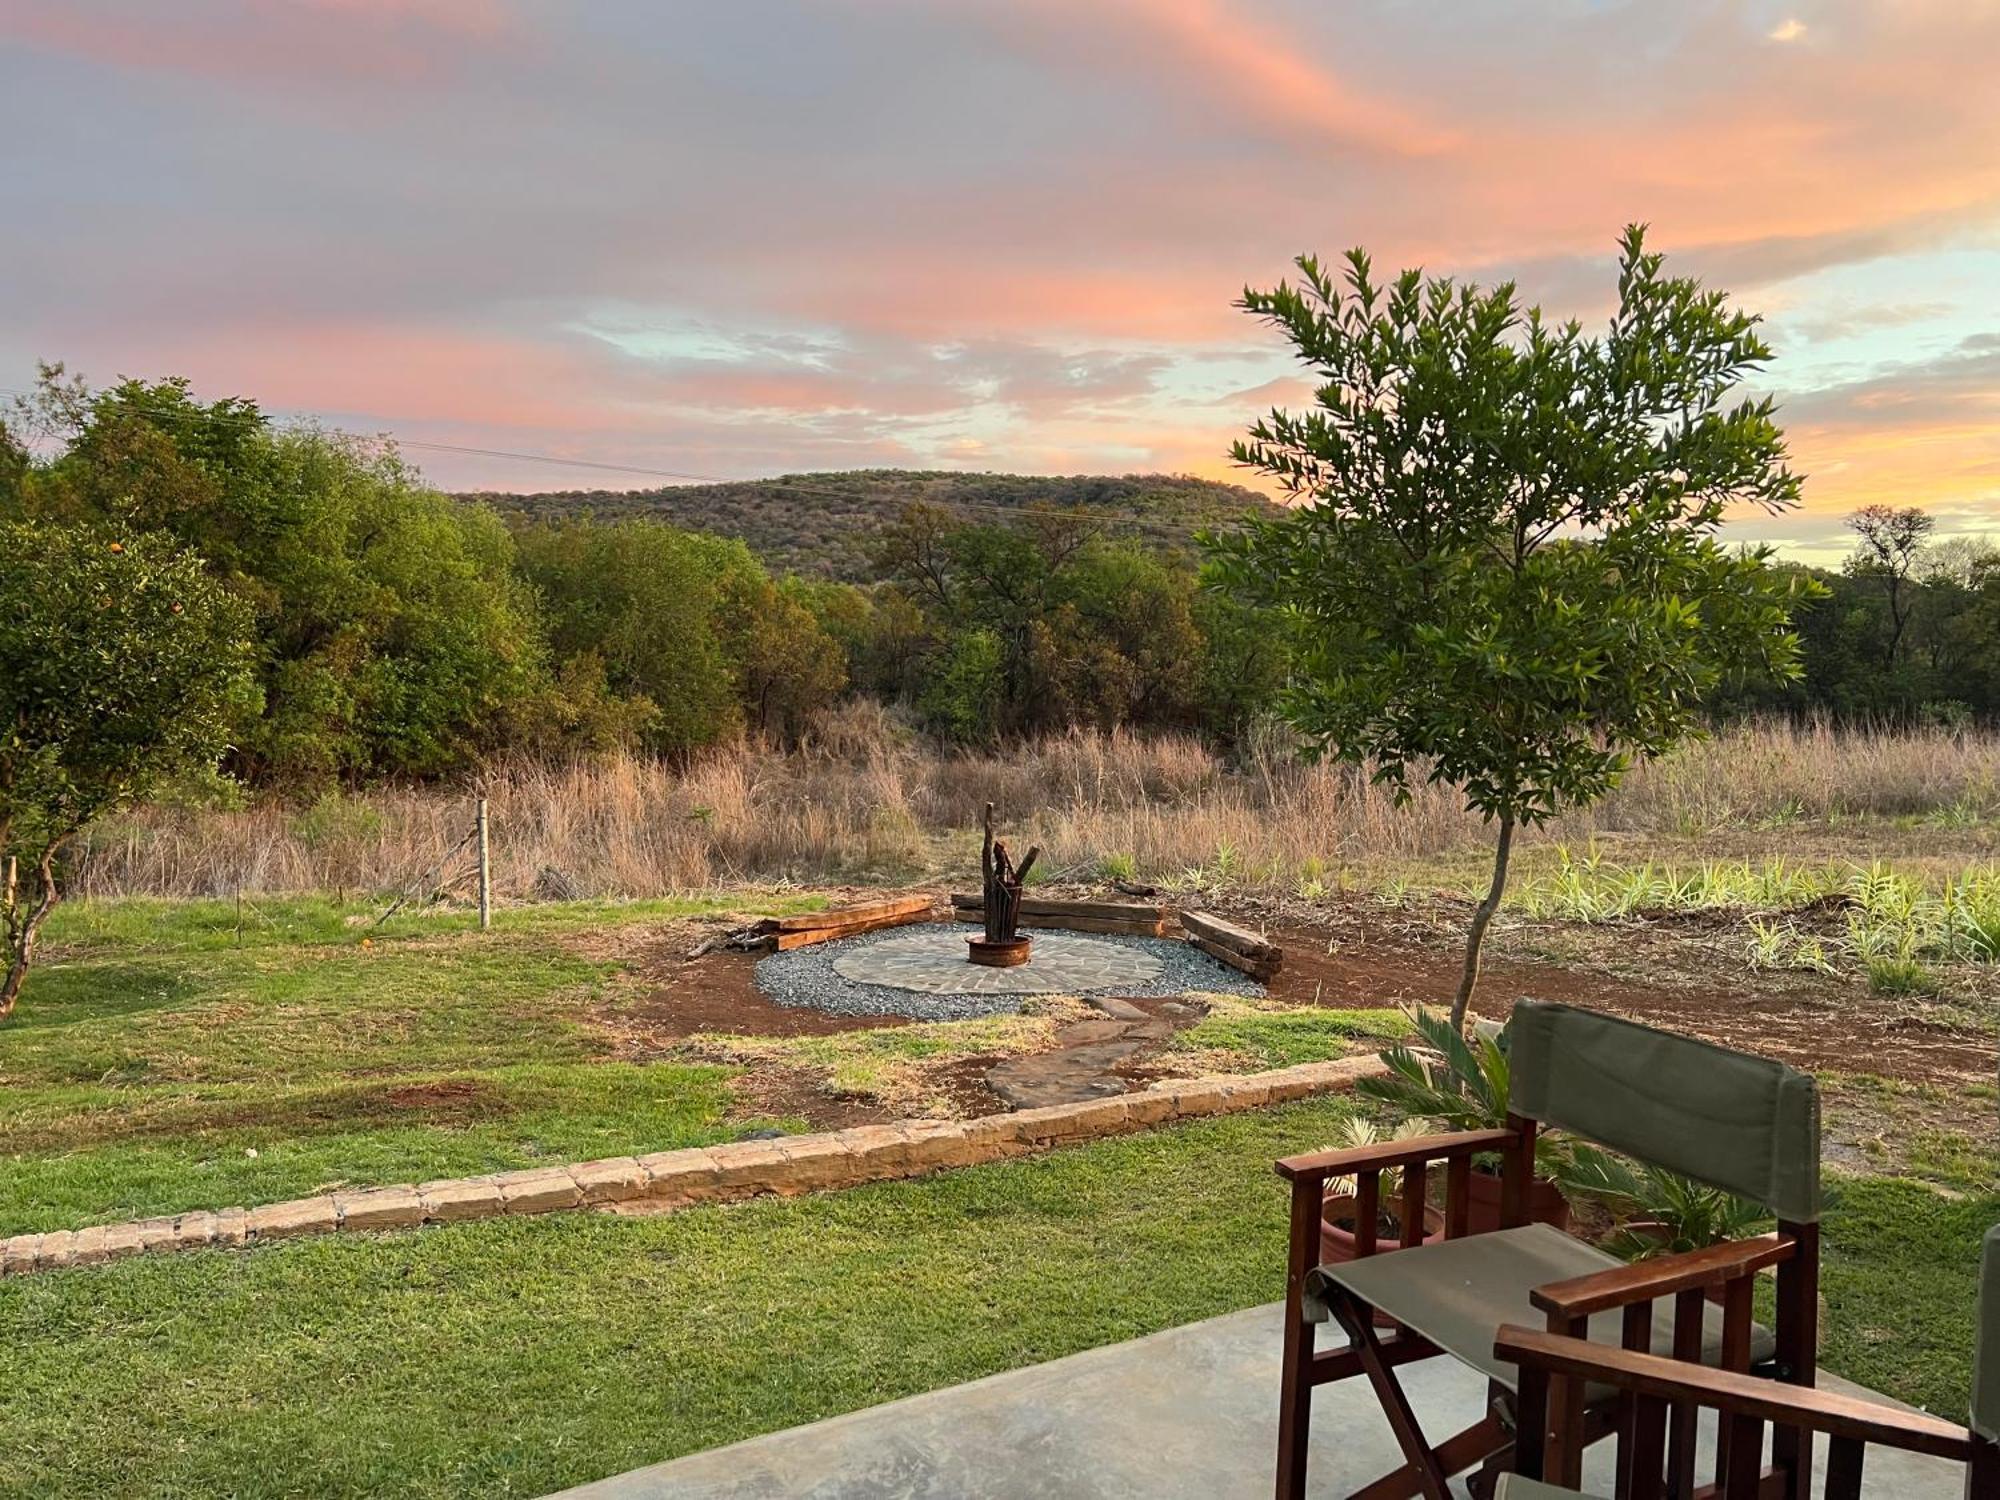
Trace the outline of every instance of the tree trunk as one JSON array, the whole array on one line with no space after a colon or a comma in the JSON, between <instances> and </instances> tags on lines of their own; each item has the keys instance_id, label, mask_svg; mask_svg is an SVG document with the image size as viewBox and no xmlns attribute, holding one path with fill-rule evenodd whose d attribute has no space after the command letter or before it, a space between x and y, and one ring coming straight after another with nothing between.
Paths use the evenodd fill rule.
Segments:
<instances>
[{"instance_id":1,"label":"tree trunk","mask_svg":"<svg viewBox=\"0 0 2000 1500\"><path fill-rule=\"evenodd\" d=\"M1486 930L1501 901L1506 883L1514 824L1512 814L1504 814L1500 820L1492 878L1489 891L1476 909L1469 927L1462 975L1451 1013L1453 1029L1463 1031L1471 997L1479 976L1481 947Z\"/></svg>"},{"instance_id":2,"label":"tree trunk","mask_svg":"<svg viewBox=\"0 0 2000 1500\"><path fill-rule=\"evenodd\" d=\"M52 848L44 852L38 866L40 893L36 907L22 920L11 906L7 913L9 947L7 971L4 980L0 980L0 1022L11 1015L26 978L40 928L60 898L53 870L56 851Z\"/></svg>"}]
</instances>

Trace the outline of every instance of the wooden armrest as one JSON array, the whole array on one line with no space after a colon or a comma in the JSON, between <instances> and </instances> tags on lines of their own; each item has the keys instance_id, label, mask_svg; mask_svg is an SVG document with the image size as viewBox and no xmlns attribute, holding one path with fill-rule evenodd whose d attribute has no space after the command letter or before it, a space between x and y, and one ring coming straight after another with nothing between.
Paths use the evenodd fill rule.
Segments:
<instances>
[{"instance_id":1,"label":"wooden armrest","mask_svg":"<svg viewBox=\"0 0 2000 1500\"><path fill-rule=\"evenodd\" d=\"M1797 1250L1793 1239L1774 1234L1745 1240L1729 1241L1694 1251L1653 1258L1551 1283L1531 1291L1532 1305L1545 1312L1566 1318L1587 1317L1596 1313L1741 1277L1790 1259Z\"/></svg>"},{"instance_id":2,"label":"wooden armrest","mask_svg":"<svg viewBox=\"0 0 2000 1500\"><path fill-rule=\"evenodd\" d=\"M1728 1413L1752 1416L1779 1426L1799 1428L1962 1461L1969 1458L1975 1442L1968 1429L1925 1414L1812 1387L1799 1386L1509 1324L1497 1332L1495 1357L1550 1374L1577 1377L1652 1397L1710 1407Z\"/></svg>"},{"instance_id":3,"label":"wooden armrest","mask_svg":"<svg viewBox=\"0 0 2000 1500\"><path fill-rule=\"evenodd\" d=\"M1503 1127L1476 1131L1447 1133L1279 1159L1274 1166L1279 1175L1295 1182L1317 1180L1360 1172L1407 1167L1504 1147L1519 1140L1518 1132Z\"/></svg>"}]
</instances>

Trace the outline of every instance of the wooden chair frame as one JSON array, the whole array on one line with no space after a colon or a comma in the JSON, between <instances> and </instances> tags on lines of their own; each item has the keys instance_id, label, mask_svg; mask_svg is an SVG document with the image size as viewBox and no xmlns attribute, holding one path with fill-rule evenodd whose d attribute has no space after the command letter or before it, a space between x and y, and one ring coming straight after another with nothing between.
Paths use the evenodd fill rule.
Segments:
<instances>
[{"instance_id":1,"label":"wooden chair frame","mask_svg":"<svg viewBox=\"0 0 2000 1500\"><path fill-rule=\"evenodd\" d=\"M1502 1161L1501 1228L1523 1227L1534 1167L1537 1122L1511 1113L1504 1128L1436 1135L1283 1159L1275 1167L1291 1188L1276 1486L1277 1500L1304 1500L1313 1388L1361 1374L1369 1379L1406 1459L1404 1465L1354 1493L1350 1500L1448 1500L1447 1481L1477 1463L1486 1486L1513 1461L1516 1439L1495 1411L1439 1444L1428 1441L1395 1375L1397 1367L1448 1352L1405 1328L1379 1335L1370 1308L1342 1287L1329 1288L1329 1309L1348 1336L1347 1347L1320 1351L1305 1309L1306 1276L1318 1265L1321 1204L1327 1180L1351 1175L1356 1183L1356 1257L1376 1254L1382 1172L1401 1170L1402 1246L1421 1243L1431 1166L1443 1162L1445 1237L1467 1236L1473 1156L1498 1152ZM1581 1336L1592 1314L1621 1309L1626 1346L1647 1347L1655 1298L1674 1297L1675 1356L1698 1361L1706 1292L1720 1287L1723 1299L1723 1369L1749 1379L1751 1289L1756 1273L1775 1266L1778 1285L1774 1374L1778 1380L1809 1388L1816 1380L1819 1241L1817 1224L1780 1221L1776 1234L1612 1268L1538 1288L1531 1297L1555 1335ZM1552 1374L1540 1409L1519 1402L1515 1430L1542 1438L1524 1446L1548 1457L1546 1479L1574 1486L1584 1447L1616 1431L1632 1400L1622 1395L1609 1409L1585 1410L1582 1380ZM1759 1479L1769 1500L1807 1500L1812 1452L1795 1429L1780 1429L1771 1468ZM1671 1492L1676 1500L1693 1500L1695 1408L1683 1401L1673 1413L1668 1464L1685 1481Z\"/></svg>"},{"instance_id":2,"label":"wooden chair frame","mask_svg":"<svg viewBox=\"0 0 2000 1500\"><path fill-rule=\"evenodd\" d=\"M1496 1338L1495 1355L1521 1366L1521 1410L1546 1409L1555 1382L1593 1381L1619 1390L1617 1500L1663 1500L1679 1477L1661 1470L1669 1426L1679 1412L1707 1408L1719 1412L1715 1484L1700 1492L1722 1500L1760 1500L1768 1481L1760 1465L1765 1424L1796 1451L1809 1451L1809 1436L1824 1433L1829 1441L1825 1500L1860 1500L1865 1445L1872 1443L1965 1463L1967 1500L1986 1500L2000 1494L2000 1443L1937 1417L1812 1388L1790 1386L1627 1349L1616 1349L1544 1331L1509 1325ZM1517 1456L1516 1471L1528 1478L1548 1477L1544 1471L1569 1462L1553 1440L1543 1452L1524 1447Z\"/></svg>"}]
</instances>

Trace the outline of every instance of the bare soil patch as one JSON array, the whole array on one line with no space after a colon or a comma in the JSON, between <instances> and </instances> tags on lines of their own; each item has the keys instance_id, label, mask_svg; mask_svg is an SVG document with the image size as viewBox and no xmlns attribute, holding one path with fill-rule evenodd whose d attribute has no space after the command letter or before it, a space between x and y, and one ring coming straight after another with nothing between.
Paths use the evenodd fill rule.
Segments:
<instances>
[{"instance_id":1,"label":"bare soil patch","mask_svg":"<svg viewBox=\"0 0 2000 1500\"><path fill-rule=\"evenodd\" d=\"M216 1132L255 1129L296 1136L330 1134L385 1124L417 1123L443 1127L462 1126L507 1116L518 1106L503 1087L485 1080L459 1079L384 1087L372 1084L341 1086L305 1094L255 1101L177 1101L129 1111L113 1109L78 1116L53 1127L11 1129L7 1136L9 1150L79 1150L115 1142L177 1139Z\"/></svg>"},{"instance_id":2,"label":"bare soil patch","mask_svg":"<svg viewBox=\"0 0 2000 1500\"><path fill-rule=\"evenodd\" d=\"M808 1070L779 1067L752 1068L739 1075L733 1086L736 1117L748 1119L802 1119L809 1131L828 1131L889 1122L897 1118L896 1113L875 1102L844 1097L827 1092L820 1077Z\"/></svg>"},{"instance_id":3,"label":"bare soil patch","mask_svg":"<svg viewBox=\"0 0 2000 1500\"><path fill-rule=\"evenodd\" d=\"M1499 1020L1522 995L1588 1006L1774 1057L1827 1077L1828 1153L1857 1166L1917 1166L1938 1138L1991 1141L1996 1040L1984 1017L1990 997L1952 1007L1874 993L1859 978L1756 970L1747 963L1741 913L1665 913L1611 924L1524 920L1506 913L1491 935L1475 1010ZM1363 895L1319 904L1247 896L1202 900L1223 915L1266 930L1285 950L1285 966L1268 991L1280 1004L1362 1009L1447 1003L1458 978L1465 903L1423 897L1392 906ZM927 1091L957 1114L974 1115L1146 1084L1187 1072L1188 1062L1165 1047L1174 1033L1207 1013L1199 998L1122 997L1097 1001L1106 1017L1061 1028L1045 1051L943 1059L923 1067ZM627 947L628 975L596 1018L623 1056L670 1056L679 1042L700 1032L787 1038L908 1024L893 1016L842 1016L774 1003L756 989L753 955L718 953L687 960L701 929L678 923ZM737 1085L743 1113L804 1118L819 1129L891 1118L882 1104L830 1095L822 1078L801 1069L757 1066ZM1838 912L1794 914L1801 925L1838 920Z\"/></svg>"},{"instance_id":4,"label":"bare soil patch","mask_svg":"<svg viewBox=\"0 0 2000 1500\"><path fill-rule=\"evenodd\" d=\"M430 1123L454 1123L465 1122L503 1112L506 1106L500 1090L482 1080L456 1079L398 1086L382 1091L381 1100L393 1110L422 1112Z\"/></svg>"},{"instance_id":5,"label":"bare soil patch","mask_svg":"<svg viewBox=\"0 0 2000 1500\"><path fill-rule=\"evenodd\" d=\"M1721 931L1735 932L1735 919L1713 913L1611 924L1512 921L1493 929L1474 1004L1476 1014L1502 1020L1522 996L1597 1008L1783 1060L1807 1071L1874 1074L1906 1082L1957 1085L1994 1076L1997 1042L1988 1031L1926 1018L1904 1000L1876 995L1861 981L1838 976L1752 970ZM1285 946L1285 968L1269 990L1281 1002L1361 1008L1447 1004L1456 987L1462 955L1462 912L1443 902L1388 909L1360 898L1316 911L1305 921L1296 908L1266 907L1267 930ZM1560 952L1560 963L1528 955L1538 952Z\"/></svg>"},{"instance_id":6,"label":"bare soil patch","mask_svg":"<svg viewBox=\"0 0 2000 1500\"><path fill-rule=\"evenodd\" d=\"M1861 980L1843 976L1752 969L1746 960L1742 914L1711 911L1601 924L1504 918L1491 934L1474 1011L1501 1020L1521 995L1588 1006L1782 1060L1822 1077L1827 1159L1855 1170L1902 1172L1946 1183L1976 1178L1982 1150L1989 1164L2000 1142L1992 1089L2000 1050L1990 1025L1992 975L1970 976L1967 1003L1949 1006L1877 994ZM1271 991L1281 1001L1358 1007L1448 1003L1458 981L1465 905L1444 900L1394 908L1357 898L1305 913L1289 903L1271 903L1262 916L1286 948L1286 968ZM1839 914L1805 912L1801 925Z\"/></svg>"},{"instance_id":7,"label":"bare soil patch","mask_svg":"<svg viewBox=\"0 0 2000 1500\"><path fill-rule=\"evenodd\" d=\"M678 924L664 930L656 929L624 955L628 968L618 999L595 1015L595 1023L615 1036L629 1055L652 1055L672 1043L703 1032L788 1038L908 1024L905 1018L893 1016L842 1016L811 1008L779 1005L763 994L755 983L756 954L717 951L691 961L687 955L705 929Z\"/></svg>"}]
</instances>

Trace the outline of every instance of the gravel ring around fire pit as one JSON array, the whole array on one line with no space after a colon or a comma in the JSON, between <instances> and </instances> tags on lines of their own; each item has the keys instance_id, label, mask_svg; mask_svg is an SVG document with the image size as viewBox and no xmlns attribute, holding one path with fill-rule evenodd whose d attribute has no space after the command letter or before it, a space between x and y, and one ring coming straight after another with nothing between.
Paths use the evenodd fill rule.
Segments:
<instances>
[{"instance_id":1,"label":"gravel ring around fire pit","mask_svg":"<svg viewBox=\"0 0 2000 1500\"><path fill-rule=\"evenodd\" d=\"M908 937L914 932L945 931L961 939L978 931L968 923L885 930L768 955L754 966L759 990L777 1003L844 1015L896 1015L922 1020L960 1020L1019 1012L1032 993L935 993L853 981L838 973L833 965L843 954ZM1029 935L1074 938L1141 951L1158 963L1158 973L1143 982L1123 981L1091 990L1064 989L1061 993L1099 993L1133 997L1173 997L1192 992L1262 996L1265 988L1180 940L1031 930Z\"/></svg>"}]
</instances>

